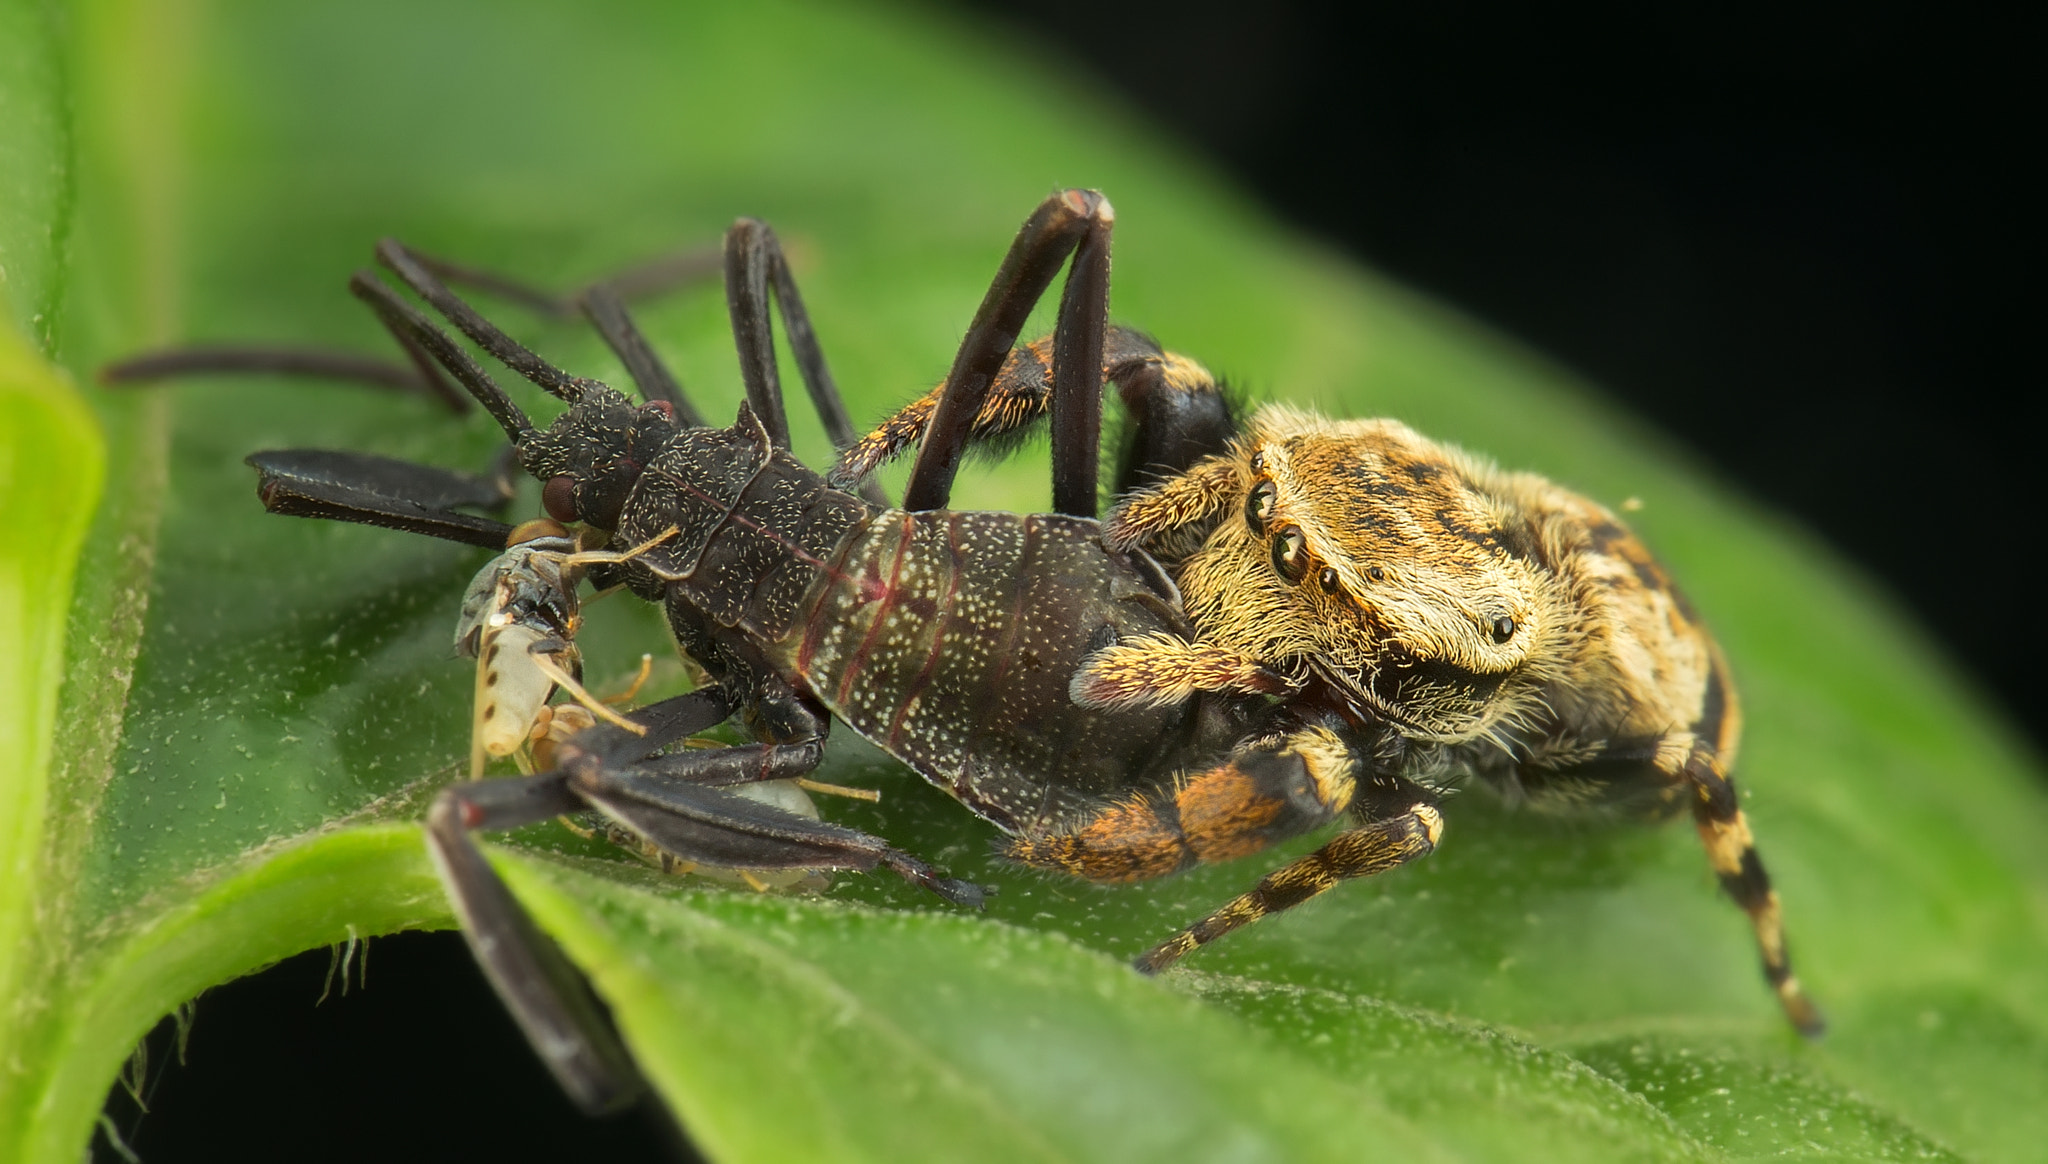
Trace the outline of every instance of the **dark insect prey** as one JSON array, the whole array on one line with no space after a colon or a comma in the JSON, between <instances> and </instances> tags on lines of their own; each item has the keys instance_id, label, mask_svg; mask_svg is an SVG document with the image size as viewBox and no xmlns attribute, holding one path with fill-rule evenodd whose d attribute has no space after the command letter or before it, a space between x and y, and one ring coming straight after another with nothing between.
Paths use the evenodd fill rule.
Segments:
<instances>
[{"instance_id":1,"label":"dark insect prey","mask_svg":"<svg viewBox=\"0 0 2048 1164\"><path fill-rule=\"evenodd\" d=\"M434 321L367 272L350 284L414 357L420 375L385 379L459 386L500 424L552 517L633 549L587 568L663 607L678 646L712 677L709 685L561 740L550 771L451 787L431 809L428 840L480 962L559 1080L589 1110L631 1095L637 1077L583 984L498 882L468 834L594 809L618 835L677 860L753 870L888 868L958 903L976 905L983 893L870 836L736 796L736 786L811 772L835 716L1004 831L1010 858L1101 882L1137 881L1240 856L1348 817L1334 839L1139 957L1152 973L1225 933L1332 887L1428 855L1442 838L1442 794L1472 776L1538 808L1690 812L1725 888L1751 918L1767 974L1793 1024L1813 1034L1821 1021L1791 973L1777 907L1728 777L1740 721L1725 662L1665 572L1611 513L1538 477L1506 472L1387 420L1332 422L1275 405L1242 418L1201 366L1106 321L1112 211L1099 193L1067 190L1044 201L1019 232L941 385L856 441L774 234L744 219L725 241L726 290L748 399L730 428L707 427L635 330L612 283L574 298L624 361L646 402L554 367L501 332L448 289L449 279L547 299L385 242L379 261L486 353L568 405L540 429ZM462 511L503 501L503 482L351 453L296 450L253 456L272 511L377 524L500 550L511 527ZM946 509L961 456L1050 417L1055 514L1023 515ZM841 461L824 476L793 459L769 328L774 306ZM1096 522L1101 394L1113 383L1131 422L1112 486L1118 507ZM1025 318L1072 256L1053 335L1018 347ZM736 716L757 742L718 749L669 750L688 736ZM887 507L869 474L916 447L903 506ZM234 364L215 352L162 372Z\"/></svg>"}]
</instances>

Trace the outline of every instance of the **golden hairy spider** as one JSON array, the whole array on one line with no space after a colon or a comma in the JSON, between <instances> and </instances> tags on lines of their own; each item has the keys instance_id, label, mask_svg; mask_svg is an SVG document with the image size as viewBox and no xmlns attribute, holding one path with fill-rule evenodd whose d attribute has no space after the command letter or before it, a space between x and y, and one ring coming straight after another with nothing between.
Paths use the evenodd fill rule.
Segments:
<instances>
[{"instance_id":1,"label":"golden hairy spider","mask_svg":"<svg viewBox=\"0 0 2048 1164\"><path fill-rule=\"evenodd\" d=\"M1722 886L1750 917L1766 974L1792 1024L1813 1036L1824 1024L1790 968L1779 907L1729 776L1740 736L1740 711L1725 659L1664 568L1610 510L1534 474L1510 472L1388 419L1333 421L1283 405L1268 405L1240 423L1201 365L1112 327L1104 367L1137 420L1119 486L1127 490L1102 529L1110 549L1149 552L1179 584L1186 629L1125 638L1091 653L1071 679L1076 705L1107 711L1197 707L1238 734L1212 756L1004 846L1012 858L1101 882L1132 882L1242 856L1346 816L1351 828L1139 957L1138 968L1153 973L1224 934L1336 886L1429 855L1442 838L1441 793L1472 777L1537 810L1622 812L1657 819L1689 809ZM1050 338L1013 353L978 414L975 439L998 442L1051 409ZM886 422L842 460L842 476L857 477L921 432L943 388Z\"/></svg>"}]
</instances>

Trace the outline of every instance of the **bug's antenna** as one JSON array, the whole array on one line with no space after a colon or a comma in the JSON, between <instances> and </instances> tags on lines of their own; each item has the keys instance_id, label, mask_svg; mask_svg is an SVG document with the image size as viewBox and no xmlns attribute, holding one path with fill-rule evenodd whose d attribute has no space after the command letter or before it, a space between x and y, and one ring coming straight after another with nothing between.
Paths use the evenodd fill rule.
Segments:
<instances>
[{"instance_id":1,"label":"bug's antenna","mask_svg":"<svg viewBox=\"0 0 2048 1164\"><path fill-rule=\"evenodd\" d=\"M390 330L426 350L491 414L512 441L519 442L534 431L534 426L521 409L454 340L369 271L361 270L350 277L350 292L371 307Z\"/></svg>"},{"instance_id":2,"label":"bug's antenna","mask_svg":"<svg viewBox=\"0 0 2048 1164\"><path fill-rule=\"evenodd\" d=\"M602 387L598 382L568 374L509 337L449 289L433 271L397 241L384 238L376 247L376 258L488 354L514 372L558 398L571 403L581 400L588 389Z\"/></svg>"}]
</instances>

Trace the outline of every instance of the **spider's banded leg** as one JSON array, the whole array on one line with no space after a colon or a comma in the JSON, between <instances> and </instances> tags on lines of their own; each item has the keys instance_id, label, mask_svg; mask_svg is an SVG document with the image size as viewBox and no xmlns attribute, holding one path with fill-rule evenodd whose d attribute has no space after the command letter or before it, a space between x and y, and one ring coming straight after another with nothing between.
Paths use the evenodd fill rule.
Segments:
<instances>
[{"instance_id":1,"label":"spider's banded leg","mask_svg":"<svg viewBox=\"0 0 2048 1164\"><path fill-rule=\"evenodd\" d=\"M1723 889L1744 911L1751 921L1765 976L1774 990L1789 1021L1807 1038L1819 1037L1826 1029L1823 1017L1793 972L1786 942L1779 899L1762 864L1732 783L1720 773L1709 756L1695 754L1687 763L1684 775L1694 789L1693 814L1697 829Z\"/></svg>"},{"instance_id":2,"label":"spider's banded leg","mask_svg":"<svg viewBox=\"0 0 2048 1164\"><path fill-rule=\"evenodd\" d=\"M1108 804L1093 817L1062 833L1014 838L1005 844L1005 856L1104 883L1132 882L1166 875L1198 863L1223 861L1249 855L1327 823L1352 804L1357 757L1342 738L1322 728L1307 728L1279 740L1241 749L1219 766Z\"/></svg>"},{"instance_id":3,"label":"spider's banded leg","mask_svg":"<svg viewBox=\"0 0 2048 1164\"><path fill-rule=\"evenodd\" d=\"M725 243L726 290L731 323L748 400L777 447L789 448L789 430L773 345L770 311L771 292L806 389L834 449L843 452L853 445L857 437L786 258L775 232L759 220L742 218L727 233ZM876 483L862 482L858 492L871 503L886 507L889 501Z\"/></svg>"},{"instance_id":4,"label":"spider's banded leg","mask_svg":"<svg viewBox=\"0 0 2048 1164\"><path fill-rule=\"evenodd\" d=\"M494 479L369 454L311 449L260 451L245 460L259 471L258 494L266 509L272 513L352 522L405 531L495 550L502 549L513 527L505 522L457 511L456 507L492 509L504 505L510 493Z\"/></svg>"},{"instance_id":5,"label":"spider's banded leg","mask_svg":"<svg viewBox=\"0 0 2048 1164\"><path fill-rule=\"evenodd\" d=\"M1265 876L1256 887L1142 954L1133 963L1141 973L1152 974L1164 970L1195 949L1270 914L1291 908L1347 880L1380 873L1432 853L1441 836L1443 820L1431 797L1419 788L1407 784L1400 788L1374 790L1373 806L1393 805L1392 814L1344 832L1317 851Z\"/></svg>"}]
</instances>

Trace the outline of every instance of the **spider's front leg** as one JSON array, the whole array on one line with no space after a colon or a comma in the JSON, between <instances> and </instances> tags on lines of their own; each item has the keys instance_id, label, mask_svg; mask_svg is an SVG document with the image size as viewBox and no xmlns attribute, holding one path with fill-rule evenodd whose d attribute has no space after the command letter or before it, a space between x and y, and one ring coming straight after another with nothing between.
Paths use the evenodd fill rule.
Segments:
<instances>
[{"instance_id":1,"label":"spider's front leg","mask_svg":"<svg viewBox=\"0 0 2048 1164\"><path fill-rule=\"evenodd\" d=\"M1130 882L1166 875L1196 864L1241 858L1322 826L1348 810L1361 822L1317 851L1267 876L1253 889L1146 952L1135 963L1146 974L1160 971L1197 947L1267 915L1297 905L1347 879L1374 874L1430 853L1441 835L1442 822L1432 794L1405 780L1381 778L1360 782L1361 757L1350 740L1323 727L1305 727L1281 738L1240 748L1221 765L1108 805L1068 832L1012 840L1006 855L1030 864L1057 869L1098 882Z\"/></svg>"}]
</instances>

